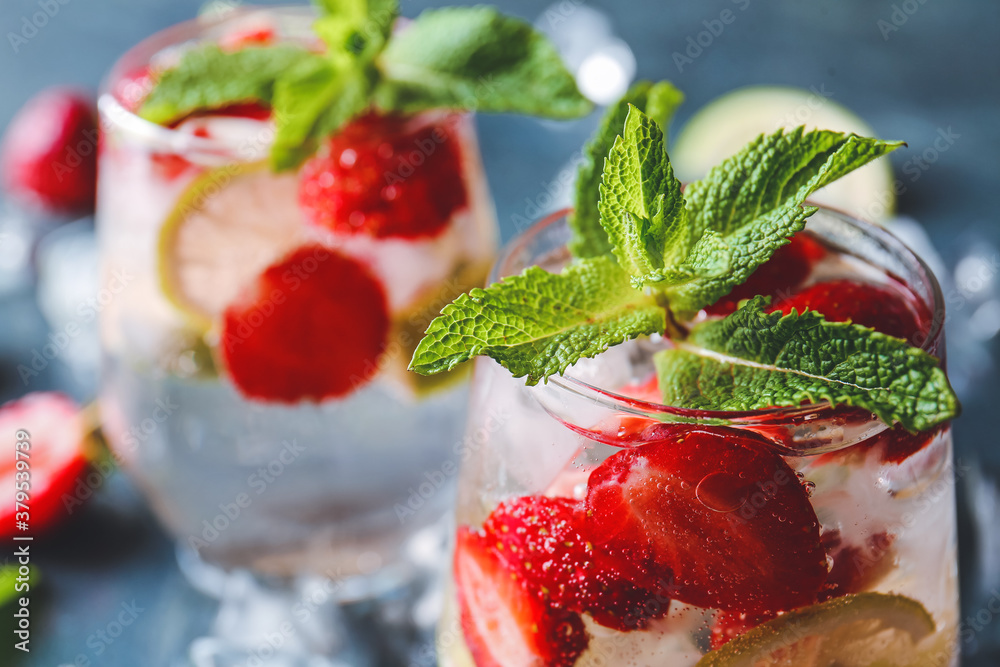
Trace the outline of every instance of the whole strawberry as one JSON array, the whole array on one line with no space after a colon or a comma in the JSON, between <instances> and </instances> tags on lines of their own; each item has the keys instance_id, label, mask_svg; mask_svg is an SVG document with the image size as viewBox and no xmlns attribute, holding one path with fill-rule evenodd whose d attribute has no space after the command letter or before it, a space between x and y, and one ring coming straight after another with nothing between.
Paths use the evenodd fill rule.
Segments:
<instances>
[{"instance_id":1,"label":"whole strawberry","mask_svg":"<svg viewBox=\"0 0 1000 667\"><path fill-rule=\"evenodd\" d=\"M23 203L54 215L68 215L85 214L93 211L96 191L97 121L91 100L82 93L64 88L49 88L36 95L19 111L7 128L0 151L0 170L3 186L7 194Z\"/></svg>"}]
</instances>

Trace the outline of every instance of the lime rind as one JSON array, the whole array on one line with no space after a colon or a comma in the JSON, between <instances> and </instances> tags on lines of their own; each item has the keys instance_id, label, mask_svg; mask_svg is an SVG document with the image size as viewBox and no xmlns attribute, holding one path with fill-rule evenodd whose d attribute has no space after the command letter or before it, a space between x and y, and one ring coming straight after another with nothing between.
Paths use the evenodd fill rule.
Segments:
<instances>
[{"instance_id":1,"label":"lime rind","mask_svg":"<svg viewBox=\"0 0 1000 667\"><path fill-rule=\"evenodd\" d=\"M749 667L761 661L765 664L773 664L766 661L777 652L792 650L795 645L810 638L827 636L852 624L865 624L868 635L873 636L886 630L896 630L906 633L915 645L934 632L936 627L933 617L919 602L901 595L866 592L837 598L787 613L742 634L718 649L707 654L697 663L696 667ZM882 656L872 654L871 659L876 663ZM865 637L854 635L857 640Z\"/></svg>"},{"instance_id":2,"label":"lime rind","mask_svg":"<svg viewBox=\"0 0 1000 667\"><path fill-rule=\"evenodd\" d=\"M204 333L211 329L219 313L204 304L212 301L227 280L184 281L180 274L190 268L188 255L194 254L202 269L217 260L216 277L245 272L254 274L300 241L296 228L306 226L299 218L296 198L284 191L289 189L280 176L270 173L267 161L236 163L208 171L198 176L178 199L161 227L157 244L157 275L161 292L193 332ZM250 252L243 258L233 252L248 248L267 254L273 249L273 256L259 266ZM200 214L197 222L205 238L185 227ZM238 208L230 214L210 210L213 205ZM240 181L249 176L266 181L262 183ZM180 235L185 231L196 238L183 239ZM228 204L221 204L217 197L229 197ZM256 208L245 210L249 203L260 203Z\"/></svg>"}]
</instances>

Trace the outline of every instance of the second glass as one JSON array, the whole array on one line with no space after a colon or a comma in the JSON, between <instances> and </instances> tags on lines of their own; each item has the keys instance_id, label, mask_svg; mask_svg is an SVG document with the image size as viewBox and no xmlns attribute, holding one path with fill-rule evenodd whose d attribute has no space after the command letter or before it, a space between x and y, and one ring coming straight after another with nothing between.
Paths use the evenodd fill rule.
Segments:
<instances>
[{"instance_id":1,"label":"second glass","mask_svg":"<svg viewBox=\"0 0 1000 667\"><path fill-rule=\"evenodd\" d=\"M490 359L478 359L472 391L472 412L462 453L453 575L438 636L441 664L447 667L536 664L585 666L872 665L957 666L958 607L952 438L948 424L917 435L887 427L865 411L819 404L742 413L700 411L660 404L651 358L665 342L641 339L612 348L537 386L528 386ZM920 260L885 231L823 209L809 221L804 242L816 248L811 280L853 279L905 289L930 317L911 342L938 356L943 355L943 299L934 277ZM567 262L570 231L562 213L535 225L504 251L492 278L516 274L532 264L556 272ZM645 539L678 556L680 573L635 566ZM519 584L521 577L541 585L545 602L529 598ZM572 590L546 585L547 581L573 581Z\"/></svg>"},{"instance_id":2,"label":"second glass","mask_svg":"<svg viewBox=\"0 0 1000 667\"><path fill-rule=\"evenodd\" d=\"M221 585L220 571L250 571L257 582L282 591L309 578L322 583L323 598L346 602L381 596L427 579L440 565L445 531L440 527L451 502L452 477L427 475L461 435L467 402L463 372L432 384L404 371L421 332L444 304L483 281L496 249L496 224L470 115L438 112L376 121L361 119L345 129L325 156L347 185L368 168L383 186L344 195L382 198L367 210L391 209L384 220L347 220L351 224L401 224L390 212L402 187L411 206L425 206L440 218L431 229L396 231L381 238L305 222L301 203L327 184L322 174L305 183L309 163L295 172L274 173L265 164L275 127L269 115L249 107L199 114L169 128L148 123L133 112L149 69L167 66L192 44L226 41L250 26L266 25L280 40L311 40L312 9L285 9L231 14L220 20L189 22L154 36L125 55L110 74L100 101L102 128L98 222L103 281L101 319L104 371L102 405L109 444L150 500L157 515L181 546L181 562L203 590ZM329 388L328 366L347 365L342 382ZM339 346L354 345L337 358Z\"/></svg>"}]
</instances>

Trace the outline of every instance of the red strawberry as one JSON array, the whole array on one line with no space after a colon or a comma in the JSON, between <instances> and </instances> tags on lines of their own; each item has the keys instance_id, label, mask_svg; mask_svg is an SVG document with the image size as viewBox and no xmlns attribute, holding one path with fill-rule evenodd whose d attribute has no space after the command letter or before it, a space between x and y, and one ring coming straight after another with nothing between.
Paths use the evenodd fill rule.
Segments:
<instances>
[{"instance_id":1,"label":"red strawberry","mask_svg":"<svg viewBox=\"0 0 1000 667\"><path fill-rule=\"evenodd\" d=\"M789 609L813 602L827 575L826 555L819 542L819 524L806 492L795 473L761 436L722 427L692 427L661 441L622 450L608 458L589 478L586 502L595 550L617 550L627 554L641 554L642 565L656 572L673 572L676 599L698 606L752 613Z\"/></svg>"},{"instance_id":2,"label":"red strawberry","mask_svg":"<svg viewBox=\"0 0 1000 667\"><path fill-rule=\"evenodd\" d=\"M778 249L769 260L757 268L745 282L737 286L726 296L707 308L706 312L712 315L725 316L735 311L740 301L758 295L768 295L774 297L785 295L797 289L809 275L814 264L824 257L827 251L819 242L806 232L799 232L790 238L789 243Z\"/></svg>"},{"instance_id":3,"label":"red strawberry","mask_svg":"<svg viewBox=\"0 0 1000 667\"><path fill-rule=\"evenodd\" d=\"M869 590L889 573L893 569L896 554L893 536L885 532L869 535L863 546L843 544L839 531L823 534L822 540L826 549L831 555L833 562L827 581L820 596L820 601Z\"/></svg>"},{"instance_id":4,"label":"red strawberry","mask_svg":"<svg viewBox=\"0 0 1000 667\"><path fill-rule=\"evenodd\" d=\"M393 237L413 238L432 237L443 231L454 213L467 206L467 195L462 176L461 150L458 136L446 118L430 125L407 116L369 114L353 121L329 141L324 152L308 161L301 170L300 203L308 220L313 224L344 234L367 234L378 238Z\"/></svg>"},{"instance_id":5,"label":"red strawberry","mask_svg":"<svg viewBox=\"0 0 1000 667\"><path fill-rule=\"evenodd\" d=\"M219 41L220 48L227 51L236 51L249 46L267 46L273 43L277 36L274 27L269 25L264 24L262 25L252 26L243 28L222 36Z\"/></svg>"},{"instance_id":6,"label":"red strawberry","mask_svg":"<svg viewBox=\"0 0 1000 667\"><path fill-rule=\"evenodd\" d=\"M73 492L74 486L87 466L83 447L86 435L79 408L71 399L59 393L36 392L0 406L0 432L8 446L0 471L0 484L5 491L0 516L0 536L7 538L17 534L36 535L55 525L69 514L63 497ZM17 529L18 521L27 521L28 533ZM16 506L17 494L23 491L26 496L19 499L27 508ZM21 431L25 431L28 437L21 437Z\"/></svg>"},{"instance_id":7,"label":"red strawberry","mask_svg":"<svg viewBox=\"0 0 1000 667\"><path fill-rule=\"evenodd\" d=\"M799 292L772 304L771 310L789 314L793 308L801 314L807 309L817 311L831 321L851 321L874 329L890 336L907 339L915 339L918 332L926 333L930 325L930 316L923 303L900 287L888 283L880 285L841 279L814 284Z\"/></svg>"},{"instance_id":8,"label":"red strawberry","mask_svg":"<svg viewBox=\"0 0 1000 667\"><path fill-rule=\"evenodd\" d=\"M642 628L648 619L662 617L668 612L670 598L669 581L659 582L648 573L635 567L628 558L609 551L595 551L584 531L585 521L582 502L567 499L538 496L528 496L512 499L500 504L485 522L483 529L487 540L510 571L515 572L530 590L553 607L579 612L589 612L598 623L621 630Z\"/></svg>"},{"instance_id":9,"label":"red strawberry","mask_svg":"<svg viewBox=\"0 0 1000 667\"><path fill-rule=\"evenodd\" d=\"M886 463L900 463L928 446L935 437L941 433L945 426L939 426L931 430L917 433L911 433L902 427L898 425L875 436L867 444L872 447L881 447L881 460Z\"/></svg>"},{"instance_id":10,"label":"red strawberry","mask_svg":"<svg viewBox=\"0 0 1000 667\"><path fill-rule=\"evenodd\" d=\"M291 403L307 399L319 400L343 396L374 378L386 342L390 324L383 288L367 269L352 259L318 245L305 245L266 269L223 313L222 356L234 383L248 397Z\"/></svg>"},{"instance_id":11,"label":"red strawberry","mask_svg":"<svg viewBox=\"0 0 1000 667\"><path fill-rule=\"evenodd\" d=\"M508 569L485 535L463 527L458 530L454 566L463 635L477 667L571 667L587 647L589 638L580 617L573 613L551 608L526 588L515 573Z\"/></svg>"},{"instance_id":12,"label":"red strawberry","mask_svg":"<svg viewBox=\"0 0 1000 667\"><path fill-rule=\"evenodd\" d=\"M0 161L3 173L3 185L12 196L54 214L85 214L93 211L96 192L96 174L98 139L96 116L91 101L83 94L63 88L51 88L43 91L31 99L16 115L5 133Z\"/></svg>"},{"instance_id":13,"label":"red strawberry","mask_svg":"<svg viewBox=\"0 0 1000 667\"><path fill-rule=\"evenodd\" d=\"M761 624L774 618L776 614L771 612L760 615L726 611L718 611L714 619L710 632L710 646L712 650L716 650L733 639Z\"/></svg>"},{"instance_id":14,"label":"red strawberry","mask_svg":"<svg viewBox=\"0 0 1000 667\"><path fill-rule=\"evenodd\" d=\"M134 112L138 110L154 86L155 78L151 69L148 64L125 74L113 85L114 96L125 109Z\"/></svg>"}]
</instances>

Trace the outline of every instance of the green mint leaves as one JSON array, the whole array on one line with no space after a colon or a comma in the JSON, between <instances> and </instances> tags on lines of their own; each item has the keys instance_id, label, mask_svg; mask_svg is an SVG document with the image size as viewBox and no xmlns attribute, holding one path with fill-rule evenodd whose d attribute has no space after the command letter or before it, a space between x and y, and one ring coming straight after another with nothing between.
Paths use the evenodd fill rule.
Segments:
<instances>
[{"instance_id":1,"label":"green mint leaves","mask_svg":"<svg viewBox=\"0 0 1000 667\"><path fill-rule=\"evenodd\" d=\"M272 102L275 85L284 72L303 62L318 59L316 55L298 47L287 45L271 47L248 47L235 52L222 51L216 44L185 52L176 68L165 71L142 105L140 113L144 118L159 124L166 124L198 110L217 108L241 102L260 102L268 104Z\"/></svg>"},{"instance_id":2,"label":"green mint leaves","mask_svg":"<svg viewBox=\"0 0 1000 667\"><path fill-rule=\"evenodd\" d=\"M197 110L217 108L240 102L255 101L272 105L277 134L272 149L272 165L278 170L295 168L315 151L323 139L366 110L410 113L433 108L523 113L556 118L571 118L587 114L593 106L583 97L552 44L529 24L486 7L452 8L425 11L405 28L393 34L392 28L398 16L397 0L315 0L320 13L313 30L326 46L322 53L295 46L249 47L227 52L212 44L186 52L177 67L164 72L139 112L143 117L163 125Z\"/></svg>"},{"instance_id":3,"label":"green mint leaves","mask_svg":"<svg viewBox=\"0 0 1000 667\"><path fill-rule=\"evenodd\" d=\"M826 131L782 131L762 136L685 189L675 177L666 150L665 126L681 97L669 84L642 83L631 89L622 102L610 108L579 173L576 210L571 219L573 260L557 275L535 267L456 300L429 327L411 362L411 369L424 374L440 372L477 355L488 355L530 384L562 372L581 358L593 357L612 345L643 335L669 333L675 346L654 357L665 404L713 410L751 410L821 401L867 408L888 424L896 422L911 430L925 430L957 415L958 402L935 358L903 341L854 324L827 322L820 313L767 314L765 297L755 297L726 319L697 323L690 332L678 325L730 292L802 227L815 208L802 206L810 193L903 144ZM658 119L643 113L636 104L657 112Z\"/></svg>"},{"instance_id":4,"label":"green mint leaves","mask_svg":"<svg viewBox=\"0 0 1000 667\"><path fill-rule=\"evenodd\" d=\"M415 352L409 368L424 375L446 371L476 355L490 355L518 377L527 376L529 384L562 372L582 357L593 357L612 346L641 335L662 332L665 326L665 311L649 296L632 288L627 276L609 256L580 260L556 275L535 266L484 289L475 289L446 306L439 317L433 320Z\"/></svg>"},{"instance_id":5,"label":"green mint leaves","mask_svg":"<svg viewBox=\"0 0 1000 667\"><path fill-rule=\"evenodd\" d=\"M661 351L654 356L664 403L697 409L745 411L826 401L836 405L851 405L871 411L887 424L898 422L910 431L926 430L955 416L959 409L957 400L937 359L902 340L885 335L859 325L826 321L818 312L766 313L767 298L758 296L724 319L698 324L686 340L677 342L677 348Z\"/></svg>"},{"instance_id":6,"label":"green mint leaves","mask_svg":"<svg viewBox=\"0 0 1000 667\"><path fill-rule=\"evenodd\" d=\"M793 234L804 227L805 220L815 209L801 207L807 197L816 190L877 158L902 146L903 142L889 142L821 130L805 132L801 127L788 132L781 130L769 135L763 135L685 189L686 206L695 235L711 230L720 235L732 249L731 272L713 276L702 276L685 284L666 288L666 294L675 312L684 317L714 303L748 278L750 274Z\"/></svg>"},{"instance_id":7,"label":"green mint leaves","mask_svg":"<svg viewBox=\"0 0 1000 667\"><path fill-rule=\"evenodd\" d=\"M515 112L555 118L572 118L584 115L592 109L590 103L578 93L573 76L567 71L553 45L527 22L504 15L489 6L428 9L391 40L376 61L382 76L374 99L380 108L410 112L439 107L477 110L485 112Z\"/></svg>"},{"instance_id":8,"label":"green mint leaves","mask_svg":"<svg viewBox=\"0 0 1000 667\"><path fill-rule=\"evenodd\" d=\"M696 237L686 210L679 180L675 178L665 148L663 132L655 121L630 105L622 135L616 138L605 163L599 191L599 221L607 235L613 254L622 268L631 275L634 286L639 288L647 284L675 285L688 283L698 277L724 277L729 271L730 252L724 241L711 229Z\"/></svg>"},{"instance_id":9,"label":"green mint leaves","mask_svg":"<svg viewBox=\"0 0 1000 667\"><path fill-rule=\"evenodd\" d=\"M606 233L601 225L597 193L601 183L605 160L622 130L631 105L645 111L648 116L657 122L664 134L676 109L683 101L684 95L667 81L655 83L640 81L633 85L620 101L608 109L595 136L584 148L584 158L578 171L575 188L574 210L567 219L574 235L569 244L571 252L577 257L599 256L610 253L612 248Z\"/></svg>"}]
</instances>

